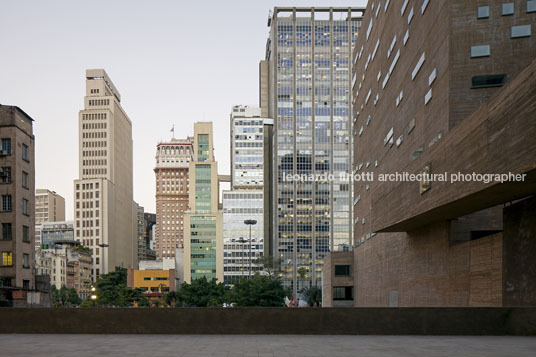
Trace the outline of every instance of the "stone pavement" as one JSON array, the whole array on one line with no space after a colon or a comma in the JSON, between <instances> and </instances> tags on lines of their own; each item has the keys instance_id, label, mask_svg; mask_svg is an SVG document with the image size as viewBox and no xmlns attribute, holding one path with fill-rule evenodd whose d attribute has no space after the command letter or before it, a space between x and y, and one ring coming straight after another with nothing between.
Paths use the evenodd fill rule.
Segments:
<instances>
[{"instance_id":1,"label":"stone pavement","mask_svg":"<svg viewBox=\"0 0 536 357\"><path fill-rule=\"evenodd\" d=\"M298 335L47 335L5 334L0 336L0 356L152 356L193 356L197 357L210 356L272 356L276 357L313 356L424 356L428 357L443 356L454 356L458 357L469 356L536 356L536 337L502 336L326 336Z\"/></svg>"}]
</instances>

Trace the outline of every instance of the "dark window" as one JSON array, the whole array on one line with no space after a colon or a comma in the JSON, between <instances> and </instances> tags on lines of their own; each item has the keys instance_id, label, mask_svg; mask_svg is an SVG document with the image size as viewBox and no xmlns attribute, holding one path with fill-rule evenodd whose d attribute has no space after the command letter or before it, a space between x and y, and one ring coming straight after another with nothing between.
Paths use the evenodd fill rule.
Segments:
<instances>
[{"instance_id":1,"label":"dark window","mask_svg":"<svg viewBox=\"0 0 536 357\"><path fill-rule=\"evenodd\" d=\"M12 238L12 224L10 223L2 223L2 239L5 240L11 240Z\"/></svg>"},{"instance_id":2,"label":"dark window","mask_svg":"<svg viewBox=\"0 0 536 357\"><path fill-rule=\"evenodd\" d=\"M29 187L29 177L28 173L23 171L22 174L22 187L28 189Z\"/></svg>"},{"instance_id":3,"label":"dark window","mask_svg":"<svg viewBox=\"0 0 536 357\"><path fill-rule=\"evenodd\" d=\"M27 226L23 226L23 242L31 242L30 239L29 227Z\"/></svg>"},{"instance_id":4,"label":"dark window","mask_svg":"<svg viewBox=\"0 0 536 357\"><path fill-rule=\"evenodd\" d=\"M22 159L29 162L29 147L27 145L23 144L22 145Z\"/></svg>"},{"instance_id":5,"label":"dark window","mask_svg":"<svg viewBox=\"0 0 536 357\"><path fill-rule=\"evenodd\" d=\"M335 265L335 276L350 276L350 265Z\"/></svg>"},{"instance_id":6,"label":"dark window","mask_svg":"<svg viewBox=\"0 0 536 357\"><path fill-rule=\"evenodd\" d=\"M353 287L351 286L347 286L345 287L334 287L333 290L333 300L353 300Z\"/></svg>"},{"instance_id":7,"label":"dark window","mask_svg":"<svg viewBox=\"0 0 536 357\"><path fill-rule=\"evenodd\" d=\"M23 280L23 290L30 290L30 281L28 280Z\"/></svg>"},{"instance_id":8,"label":"dark window","mask_svg":"<svg viewBox=\"0 0 536 357\"><path fill-rule=\"evenodd\" d=\"M11 139L9 138L4 138L6 139L1 139L1 154L4 155L11 155Z\"/></svg>"},{"instance_id":9,"label":"dark window","mask_svg":"<svg viewBox=\"0 0 536 357\"><path fill-rule=\"evenodd\" d=\"M503 86L506 82L507 74L493 74L490 75L473 76L471 80L471 88L477 88L494 87Z\"/></svg>"},{"instance_id":10,"label":"dark window","mask_svg":"<svg viewBox=\"0 0 536 357\"><path fill-rule=\"evenodd\" d=\"M11 167L2 167L0 170L0 182L3 183L10 183L11 181Z\"/></svg>"},{"instance_id":11,"label":"dark window","mask_svg":"<svg viewBox=\"0 0 536 357\"><path fill-rule=\"evenodd\" d=\"M12 204L11 195L2 195L2 211L11 211L12 209Z\"/></svg>"}]
</instances>

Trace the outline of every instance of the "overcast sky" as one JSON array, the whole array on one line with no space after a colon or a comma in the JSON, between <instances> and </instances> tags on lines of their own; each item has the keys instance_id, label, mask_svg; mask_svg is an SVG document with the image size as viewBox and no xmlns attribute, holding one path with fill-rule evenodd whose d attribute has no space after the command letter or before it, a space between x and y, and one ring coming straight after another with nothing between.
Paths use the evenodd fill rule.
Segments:
<instances>
[{"instance_id":1,"label":"overcast sky","mask_svg":"<svg viewBox=\"0 0 536 357\"><path fill-rule=\"evenodd\" d=\"M276 6L365 6L365 0L343 1L270 1L266 0L160 1L117 0L113 1L43 1L1 0L0 19L0 104L19 106L34 118L36 184L36 188L52 189L66 198L66 219L73 218L73 180L78 178L78 112L82 109L85 90L85 68L104 68L120 92L124 109L133 122L134 160L134 200L145 207L146 212L155 212L154 156L157 142L171 139L171 127L175 125L175 137L182 138L193 134L193 123L197 121L214 121L215 152L221 174L229 173L229 113L234 104L258 105L258 62L263 58L268 31L267 22L269 10Z\"/></svg>"}]
</instances>

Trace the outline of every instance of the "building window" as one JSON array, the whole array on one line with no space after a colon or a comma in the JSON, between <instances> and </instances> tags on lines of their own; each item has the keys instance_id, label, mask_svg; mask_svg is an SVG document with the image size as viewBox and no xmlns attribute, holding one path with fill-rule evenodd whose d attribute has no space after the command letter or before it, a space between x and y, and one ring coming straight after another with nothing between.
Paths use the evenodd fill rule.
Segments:
<instances>
[{"instance_id":1,"label":"building window","mask_svg":"<svg viewBox=\"0 0 536 357\"><path fill-rule=\"evenodd\" d=\"M3 183L10 183L11 181L11 167L2 167L0 170L0 182Z\"/></svg>"},{"instance_id":2,"label":"building window","mask_svg":"<svg viewBox=\"0 0 536 357\"><path fill-rule=\"evenodd\" d=\"M23 226L23 242L29 243L30 241L31 243L30 236L30 230L28 226Z\"/></svg>"},{"instance_id":3,"label":"building window","mask_svg":"<svg viewBox=\"0 0 536 357\"><path fill-rule=\"evenodd\" d=\"M353 287L349 286L345 286L347 287L333 287L333 300L353 300Z\"/></svg>"},{"instance_id":4,"label":"building window","mask_svg":"<svg viewBox=\"0 0 536 357\"><path fill-rule=\"evenodd\" d=\"M29 177L28 173L23 171L22 174L22 187L28 189L29 187Z\"/></svg>"},{"instance_id":5,"label":"building window","mask_svg":"<svg viewBox=\"0 0 536 357\"><path fill-rule=\"evenodd\" d=\"M502 15L504 16L509 15L513 15L514 13L514 3L512 2L510 3L503 3L502 6Z\"/></svg>"},{"instance_id":6,"label":"building window","mask_svg":"<svg viewBox=\"0 0 536 357\"><path fill-rule=\"evenodd\" d=\"M531 26L529 23L528 25L514 26L511 27L511 38L530 37L531 35Z\"/></svg>"},{"instance_id":7,"label":"building window","mask_svg":"<svg viewBox=\"0 0 536 357\"><path fill-rule=\"evenodd\" d=\"M30 281L28 280L23 280L23 290L30 290Z\"/></svg>"},{"instance_id":8,"label":"building window","mask_svg":"<svg viewBox=\"0 0 536 357\"><path fill-rule=\"evenodd\" d=\"M23 144L22 145L22 159L28 162L29 162L29 147L27 145Z\"/></svg>"},{"instance_id":9,"label":"building window","mask_svg":"<svg viewBox=\"0 0 536 357\"><path fill-rule=\"evenodd\" d=\"M12 211L12 202L11 195L2 195L2 211L6 212L8 211Z\"/></svg>"},{"instance_id":10,"label":"building window","mask_svg":"<svg viewBox=\"0 0 536 357\"><path fill-rule=\"evenodd\" d=\"M1 154L4 155L11 155L11 139L9 138L3 138L5 139L1 139Z\"/></svg>"},{"instance_id":11,"label":"building window","mask_svg":"<svg viewBox=\"0 0 536 357\"><path fill-rule=\"evenodd\" d=\"M25 215L29 215L29 201L26 199L22 199L22 213Z\"/></svg>"},{"instance_id":12,"label":"building window","mask_svg":"<svg viewBox=\"0 0 536 357\"><path fill-rule=\"evenodd\" d=\"M478 88L495 87L502 86L506 83L507 75L505 74L490 74L492 75L487 75L473 76L471 79L471 88Z\"/></svg>"},{"instance_id":13,"label":"building window","mask_svg":"<svg viewBox=\"0 0 536 357\"><path fill-rule=\"evenodd\" d=\"M12 238L12 224L10 223L2 223L2 240L11 240Z\"/></svg>"},{"instance_id":14,"label":"building window","mask_svg":"<svg viewBox=\"0 0 536 357\"><path fill-rule=\"evenodd\" d=\"M476 46L471 46L471 58L482 57L490 56L490 45L480 45Z\"/></svg>"},{"instance_id":15,"label":"building window","mask_svg":"<svg viewBox=\"0 0 536 357\"><path fill-rule=\"evenodd\" d=\"M536 12L536 0L528 0L527 3L526 11L527 13Z\"/></svg>"},{"instance_id":16,"label":"building window","mask_svg":"<svg viewBox=\"0 0 536 357\"><path fill-rule=\"evenodd\" d=\"M2 266L11 266L13 265L12 256L12 252L8 252L4 251L3 253L2 251Z\"/></svg>"},{"instance_id":17,"label":"building window","mask_svg":"<svg viewBox=\"0 0 536 357\"><path fill-rule=\"evenodd\" d=\"M350 276L350 265L335 265L335 276Z\"/></svg>"},{"instance_id":18,"label":"building window","mask_svg":"<svg viewBox=\"0 0 536 357\"><path fill-rule=\"evenodd\" d=\"M477 17L478 19L489 18L489 6L481 6L477 8Z\"/></svg>"},{"instance_id":19,"label":"building window","mask_svg":"<svg viewBox=\"0 0 536 357\"><path fill-rule=\"evenodd\" d=\"M23 253L23 268L29 269L28 268L30 267L29 262L29 254L25 253Z\"/></svg>"}]
</instances>

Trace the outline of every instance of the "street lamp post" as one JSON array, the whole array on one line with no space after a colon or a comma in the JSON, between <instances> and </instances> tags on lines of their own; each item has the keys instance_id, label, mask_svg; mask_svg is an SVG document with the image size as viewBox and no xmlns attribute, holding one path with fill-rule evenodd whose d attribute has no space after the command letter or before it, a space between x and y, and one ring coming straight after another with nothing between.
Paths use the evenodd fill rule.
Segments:
<instances>
[{"instance_id":1,"label":"street lamp post","mask_svg":"<svg viewBox=\"0 0 536 357\"><path fill-rule=\"evenodd\" d=\"M251 279L252 267L252 247L251 249L252 244L251 231L252 225L254 225L258 222L257 221L252 219L249 219L244 221L244 224L249 225L249 279Z\"/></svg>"},{"instance_id":2,"label":"street lamp post","mask_svg":"<svg viewBox=\"0 0 536 357\"><path fill-rule=\"evenodd\" d=\"M244 266L243 268L244 262L244 252L245 254L244 244L246 241L243 237L239 237L241 238L237 241L240 243L241 243L241 279L243 278L244 274Z\"/></svg>"},{"instance_id":3,"label":"street lamp post","mask_svg":"<svg viewBox=\"0 0 536 357\"><path fill-rule=\"evenodd\" d=\"M107 268L106 264L105 253L104 255L105 248L109 247L109 244L103 243L98 245L98 246L102 248L102 256L101 263L102 267L101 272L103 275L107 273L106 268Z\"/></svg>"}]
</instances>

